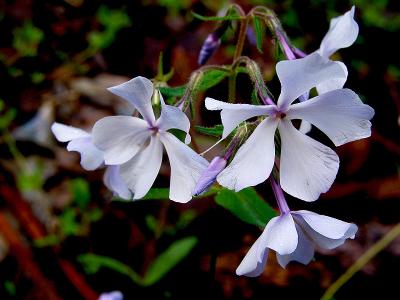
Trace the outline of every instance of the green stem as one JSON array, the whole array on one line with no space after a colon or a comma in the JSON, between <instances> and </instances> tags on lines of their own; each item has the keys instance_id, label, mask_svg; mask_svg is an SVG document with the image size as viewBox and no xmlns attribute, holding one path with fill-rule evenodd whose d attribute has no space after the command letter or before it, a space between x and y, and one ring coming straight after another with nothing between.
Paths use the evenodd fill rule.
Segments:
<instances>
[{"instance_id":1,"label":"green stem","mask_svg":"<svg viewBox=\"0 0 400 300\"><path fill-rule=\"evenodd\" d=\"M336 292L356 273L360 270L373 258L381 251L389 245L394 239L400 235L400 223L394 227L382 238L361 256L357 260L344 274L329 287L321 298L321 300L331 300Z\"/></svg>"},{"instance_id":2,"label":"green stem","mask_svg":"<svg viewBox=\"0 0 400 300\"><path fill-rule=\"evenodd\" d=\"M239 32L238 39L234 55L234 57L233 61L235 61L241 56L243 49L246 36L247 29L249 22L249 18L247 15L240 23L240 28Z\"/></svg>"},{"instance_id":3,"label":"green stem","mask_svg":"<svg viewBox=\"0 0 400 300\"><path fill-rule=\"evenodd\" d=\"M233 68L232 73L229 77L228 86L228 101L231 103L235 102L236 92L236 81L237 73L235 69L234 70Z\"/></svg>"}]
</instances>

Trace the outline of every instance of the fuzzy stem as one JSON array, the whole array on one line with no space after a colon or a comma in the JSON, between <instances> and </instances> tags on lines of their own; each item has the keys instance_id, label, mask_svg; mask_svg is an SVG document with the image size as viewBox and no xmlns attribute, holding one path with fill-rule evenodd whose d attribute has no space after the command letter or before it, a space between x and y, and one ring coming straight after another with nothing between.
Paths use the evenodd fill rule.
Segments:
<instances>
[{"instance_id":1,"label":"fuzzy stem","mask_svg":"<svg viewBox=\"0 0 400 300\"><path fill-rule=\"evenodd\" d=\"M279 184L277 183L273 177L274 176L270 176L269 181L270 179L271 186L273 190L281 214L289 213L291 211L290 210L287 203L283 193L283 191Z\"/></svg>"}]
</instances>

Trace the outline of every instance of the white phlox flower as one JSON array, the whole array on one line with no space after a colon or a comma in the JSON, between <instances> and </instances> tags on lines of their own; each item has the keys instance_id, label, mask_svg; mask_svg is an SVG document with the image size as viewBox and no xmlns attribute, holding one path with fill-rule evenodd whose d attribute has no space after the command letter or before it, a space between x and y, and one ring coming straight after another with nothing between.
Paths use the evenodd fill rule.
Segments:
<instances>
[{"instance_id":1,"label":"white phlox flower","mask_svg":"<svg viewBox=\"0 0 400 300\"><path fill-rule=\"evenodd\" d=\"M169 132L170 129L179 129L186 133L186 144L190 141L189 131L190 123L187 117L179 108L165 104L160 93L161 111L160 117L156 120L151 104L151 100L154 90L152 82L144 77L136 77L131 80L120 85L109 88L111 92L123 98L132 104L142 116L143 119L127 116L113 116L100 119L93 127L93 140L95 145L104 152L104 160L106 165L118 165L121 178L127 185L133 195L133 199L138 199L144 197L153 184L161 166L164 146L168 155L171 168L170 193L170 199L179 202L185 202L189 201L196 183L201 174L208 165L207 161Z\"/></svg>"},{"instance_id":2,"label":"white phlox flower","mask_svg":"<svg viewBox=\"0 0 400 300\"><path fill-rule=\"evenodd\" d=\"M274 138L277 128L280 135L281 142L280 165L280 184L285 191L293 196L306 201L313 201L318 199L319 195L329 189L335 179L339 165L339 158L333 150L302 133L294 127L291 120L295 119L306 120L324 132L333 142L337 146L359 139L369 137L371 133L371 124L369 120L373 117L374 111L370 106L363 104L359 97L352 91L348 89L340 89L331 91L300 103L292 104L298 97L319 84L332 79L345 77L344 71L337 63L324 59L317 52L302 59L283 61L279 62L276 67L277 74L281 84L281 92L276 105L265 105L231 104L208 98L204 101L208 110L221 110L221 117L224 129L222 138L226 138L240 123L250 118L258 116L266 116L238 151L229 165L218 175L217 180L221 185L236 191L261 183L269 177L275 161L275 147Z\"/></svg>"},{"instance_id":3,"label":"white phlox flower","mask_svg":"<svg viewBox=\"0 0 400 300\"><path fill-rule=\"evenodd\" d=\"M76 151L80 153L81 157L81 166L85 169L91 171L103 166L104 162L104 153L93 144L91 133L75 127L69 126L55 122L52 124L51 129L57 140L61 142L68 142L67 149L69 151ZM119 175L119 166L108 166L106 169L103 180L107 188L113 192L117 196L123 199L131 199L131 193Z\"/></svg>"},{"instance_id":4,"label":"white phlox flower","mask_svg":"<svg viewBox=\"0 0 400 300\"><path fill-rule=\"evenodd\" d=\"M317 52L324 58L329 59L337 50L351 46L357 38L359 32L359 28L357 23L354 19L355 8L354 5L351 9L341 16L331 19L329 29L323 39ZM342 88L347 80L348 71L344 63L336 61L342 68L346 76L343 78L336 78L332 80L321 83L316 87L319 94L322 94L329 91Z\"/></svg>"},{"instance_id":5,"label":"white phlox flower","mask_svg":"<svg viewBox=\"0 0 400 300\"><path fill-rule=\"evenodd\" d=\"M276 250L277 260L280 265L285 268L290 261L297 261L304 264L308 264L312 259L314 255L315 247L330 249L336 248L344 243L347 238L353 239L357 230L357 226L328 216L320 215L310 211L304 210L296 211L286 212L270 220L261 235L252 246L236 270L236 274L252 277L258 276L264 271L268 257L269 249Z\"/></svg>"},{"instance_id":6,"label":"white phlox flower","mask_svg":"<svg viewBox=\"0 0 400 300\"><path fill-rule=\"evenodd\" d=\"M124 298L123 294L119 291L111 291L113 292L103 293L99 296L98 300L123 300Z\"/></svg>"}]
</instances>

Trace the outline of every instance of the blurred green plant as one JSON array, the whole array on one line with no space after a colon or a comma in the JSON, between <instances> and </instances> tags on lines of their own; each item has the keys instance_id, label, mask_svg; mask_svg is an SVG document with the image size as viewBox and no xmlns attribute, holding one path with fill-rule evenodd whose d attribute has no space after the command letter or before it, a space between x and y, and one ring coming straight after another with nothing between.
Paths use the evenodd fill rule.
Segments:
<instances>
[{"instance_id":1,"label":"blurred green plant","mask_svg":"<svg viewBox=\"0 0 400 300\"><path fill-rule=\"evenodd\" d=\"M38 47L40 43L44 38L44 34L41 29L38 28L33 25L32 22L28 21L21 27L15 28L13 31L13 43L12 41L13 46L21 57L32 57L37 55Z\"/></svg>"}]
</instances>

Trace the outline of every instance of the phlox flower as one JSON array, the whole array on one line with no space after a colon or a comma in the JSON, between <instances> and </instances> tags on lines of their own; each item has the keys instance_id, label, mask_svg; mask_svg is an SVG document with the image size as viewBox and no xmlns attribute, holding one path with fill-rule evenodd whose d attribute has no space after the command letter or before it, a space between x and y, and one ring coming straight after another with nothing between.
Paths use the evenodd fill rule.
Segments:
<instances>
[{"instance_id":1,"label":"phlox flower","mask_svg":"<svg viewBox=\"0 0 400 300\"><path fill-rule=\"evenodd\" d=\"M83 168L87 170L94 170L102 166L104 162L104 153L93 144L92 135L88 132L78 128L62 124L56 122L52 124L51 129L57 140L61 142L68 142L67 147L67 151L75 151L79 152L81 156L81 160L80 162ZM132 195L128 188L119 175L119 166L108 166L106 169L103 180L107 188L113 192L117 196L123 199L130 199Z\"/></svg>"},{"instance_id":2,"label":"phlox flower","mask_svg":"<svg viewBox=\"0 0 400 300\"><path fill-rule=\"evenodd\" d=\"M114 116L102 118L94 125L92 134L94 143L98 148L104 152L104 160L106 165L118 165L121 178L126 184L133 195L133 199L139 199L146 195L153 184L160 169L163 155L163 148L165 148L171 165L170 199L179 202L185 202L189 201L196 183L201 174L208 166L208 162L167 130L178 129L186 133L186 144L190 141L189 131L190 123L187 117L179 108L165 104L160 93L161 111L160 117L156 120L152 107L151 101L154 90L152 82L144 77L136 77L131 80L120 85L109 88L111 92L123 98L134 106L144 119L127 116Z\"/></svg>"},{"instance_id":3,"label":"phlox flower","mask_svg":"<svg viewBox=\"0 0 400 300\"><path fill-rule=\"evenodd\" d=\"M98 300L123 300L124 298L123 294L119 291L111 291L113 292L103 293L99 296Z\"/></svg>"},{"instance_id":4,"label":"phlox flower","mask_svg":"<svg viewBox=\"0 0 400 300\"><path fill-rule=\"evenodd\" d=\"M238 191L246 187L254 186L264 181L269 177L275 162L275 147L274 138L276 130L279 131L281 142L279 170L280 170L280 184L285 191L293 196L306 201L313 201L330 188L336 176L339 165L339 158L333 150L311 138L296 129L292 123L293 119L306 120L324 132L333 142L337 146L359 139L369 137L371 124L369 120L373 117L374 111L370 106L363 104L359 97L352 91L348 89L338 89L320 95L304 102L292 104L297 98L323 82L337 78L345 78L345 73L339 65L322 57L316 52L302 59L283 61L279 62L276 67L277 74L281 84L281 92L276 105L265 105L231 104L208 98L204 101L208 110L221 110L221 117L224 128L222 138L226 138L240 123L250 118L258 116L265 116L264 120L259 124L247 140L239 149L230 164L218 175L217 180L223 186Z\"/></svg>"},{"instance_id":5,"label":"phlox flower","mask_svg":"<svg viewBox=\"0 0 400 300\"><path fill-rule=\"evenodd\" d=\"M236 274L252 277L259 276L263 271L267 262L269 249L276 251L277 261L283 268L291 261L297 261L304 264L308 264L312 260L316 246L321 248L332 249L342 245L348 238L353 239L357 230L357 226L351 223L347 223L337 219L305 210L298 211L287 211L269 221L261 235L252 246L236 270Z\"/></svg>"}]
</instances>

